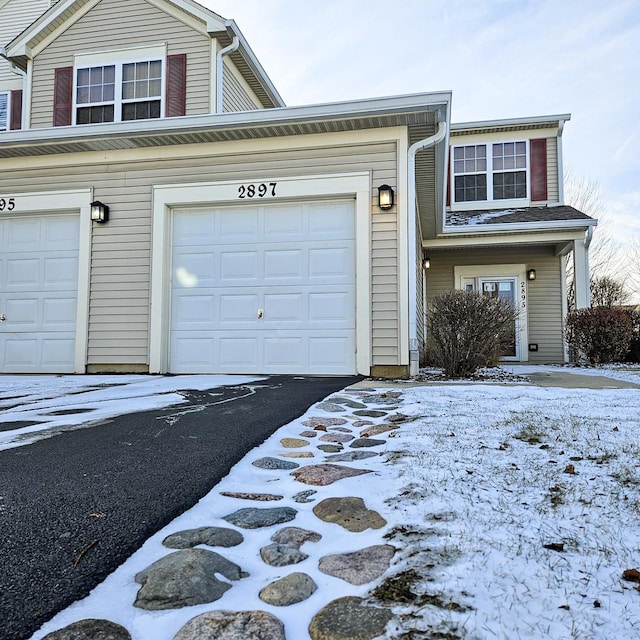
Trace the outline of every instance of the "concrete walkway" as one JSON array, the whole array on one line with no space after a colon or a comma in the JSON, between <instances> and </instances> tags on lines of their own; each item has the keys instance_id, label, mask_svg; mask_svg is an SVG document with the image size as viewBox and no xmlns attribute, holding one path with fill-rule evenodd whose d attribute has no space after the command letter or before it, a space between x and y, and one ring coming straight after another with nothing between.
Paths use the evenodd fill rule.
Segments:
<instances>
[{"instance_id":1,"label":"concrete walkway","mask_svg":"<svg viewBox=\"0 0 640 640\"><path fill-rule=\"evenodd\" d=\"M534 385L545 387L579 388L590 389L640 389L640 384L636 384L631 382L602 375L588 375L563 371L544 371L544 372L524 374Z\"/></svg>"}]
</instances>

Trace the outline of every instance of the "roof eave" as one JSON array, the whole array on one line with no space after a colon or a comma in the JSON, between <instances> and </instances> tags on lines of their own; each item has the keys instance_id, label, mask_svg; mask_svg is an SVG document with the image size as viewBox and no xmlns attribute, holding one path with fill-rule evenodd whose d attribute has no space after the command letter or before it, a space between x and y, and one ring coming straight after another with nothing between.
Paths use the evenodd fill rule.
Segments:
<instances>
[{"instance_id":1,"label":"roof eave","mask_svg":"<svg viewBox=\"0 0 640 640\"><path fill-rule=\"evenodd\" d=\"M451 123L451 132L459 132L468 130L487 129L492 129L505 127L522 127L528 125L534 126L545 125L550 127L557 126L562 122L570 121L572 114L561 114L515 118L458 123Z\"/></svg>"},{"instance_id":2,"label":"roof eave","mask_svg":"<svg viewBox=\"0 0 640 640\"><path fill-rule=\"evenodd\" d=\"M473 236L487 234L521 232L545 230L572 229L582 229L586 230L590 227L595 227L598 223L596 219L582 219L576 220L541 221L524 223L512 223L473 225L445 226L444 231L439 237L445 237L453 235L469 235Z\"/></svg>"}]
</instances>

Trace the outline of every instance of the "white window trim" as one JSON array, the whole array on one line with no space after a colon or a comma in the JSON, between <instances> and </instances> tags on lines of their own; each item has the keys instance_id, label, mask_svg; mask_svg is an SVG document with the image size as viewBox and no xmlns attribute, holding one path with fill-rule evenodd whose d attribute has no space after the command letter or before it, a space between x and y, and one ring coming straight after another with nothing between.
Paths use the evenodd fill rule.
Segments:
<instances>
[{"instance_id":1,"label":"white window trim","mask_svg":"<svg viewBox=\"0 0 640 640\"><path fill-rule=\"evenodd\" d=\"M0 91L0 95L6 95L7 100L6 115L6 122L4 128L0 122L0 132L5 132L10 130L10 125L11 103L11 91Z\"/></svg>"},{"instance_id":2,"label":"white window trim","mask_svg":"<svg viewBox=\"0 0 640 640\"><path fill-rule=\"evenodd\" d=\"M530 205L531 190L531 167L529 139L495 139L488 141L460 141L460 143L451 145L451 162L449 179L451 199L450 211L462 211L472 209L481 209L512 208L525 207ZM511 199L493 199L493 144L502 144L512 142L526 142L526 157L527 165L525 169L527 180L525 198ZM454 149L458 147L474 146L485 145L487 167L485 172L472 172L460 174L456 174L454 170ZM455 202L455 176L460 175L475 175L485 173L487 180L487 200ZM508 173L516 171L522 171L523 169L515 170L502 170L498 173Z\"/></svg>"},{"instance_id":3,"label":"white window trim","mask_svg":"<svg viewBox=\"0 0 640 640\"><path fill-rule=\"evenodd\" d=\"M124 64L160 60L162 64L160 98L160 119L164 118L165 110L166 78L167 66L166 67L167 48L166 43L149 47L136 47L85 54L78 54L74 56L73 86L73 111L72 120L73 124L77 125L77 112L78 108L112 104L111 102L82 104L77 104L77 88L78 70L93 67L115 66L115 96L113 101L114 109L114 120L109 123L122 122L121 115L123 102L122 97L122 68Z\"/></svg>"},{"instance_id":4,"label":"white window trim","mask_svg":"<svg viewBox=\"0 0 640 640\"><path fill-rule=\"evenodd\" d=\"M526 274L526 264L505 264L503 265L486 265L454 266L454 285L456 289L464 289L465 280L473 279L478 283L479 279L496 278L516 278L516 292L519 316L516 325L519 338L516 358L511 357L503 358L503 360L510 361L527 362L529 358L528 347L528 296Z\"/></svg>"}]
</instances>

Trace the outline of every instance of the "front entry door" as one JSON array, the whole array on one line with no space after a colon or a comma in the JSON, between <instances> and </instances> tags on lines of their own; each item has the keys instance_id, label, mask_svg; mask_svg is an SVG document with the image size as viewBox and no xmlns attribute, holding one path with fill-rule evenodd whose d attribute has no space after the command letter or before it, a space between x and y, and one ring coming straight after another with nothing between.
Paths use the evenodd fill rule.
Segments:
<instances>
[{"instance_id":1,"label":"front entry door","mask_svg":"<svg viewBox=\"0 0 640 640\"><path fill-rule=\"evenodd\" d=\"M517 302L517 277L479 277L477 278L464 278L463 284L466 291L471 292L479 292L486 296L493 298L500 298L509 302L516 308ZM506 360L520 360L520 355L519 342L516 338L519 334L519 324L516 318L513 329L513 338L503 351L501 356Z\"/></svg>"}]
</instances>

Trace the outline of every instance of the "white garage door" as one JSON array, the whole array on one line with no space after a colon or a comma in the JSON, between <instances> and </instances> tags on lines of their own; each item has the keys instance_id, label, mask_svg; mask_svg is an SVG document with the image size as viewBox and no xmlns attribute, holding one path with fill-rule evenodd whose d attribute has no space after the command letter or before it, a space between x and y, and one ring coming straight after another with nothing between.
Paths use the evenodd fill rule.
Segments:
<instances>
[{"instance_id":1,"label":"white garage door","mask_svg":"<svg viewBox=\"0 0 640 640\"><path fill-rule=\"evenodd\" d=\"M28 216L0 219L0 371L4 373L68 373L74 370L78 267L79 221L77 216L64 215L60 216Z\"/></svg>"},{"instance_id":2,"label":"white garage door","mask_svg":"<svg viewBox=\"0 0 640 640\"><path fill-rule=\"evenodd\" d=\"M172 243L172 301L169 370L175 373L263 373L352 374L356 372L355 353L355 250L353 201L223 207L205 210L176 211L173 216Z\"/></svg>"}]
</instances>

